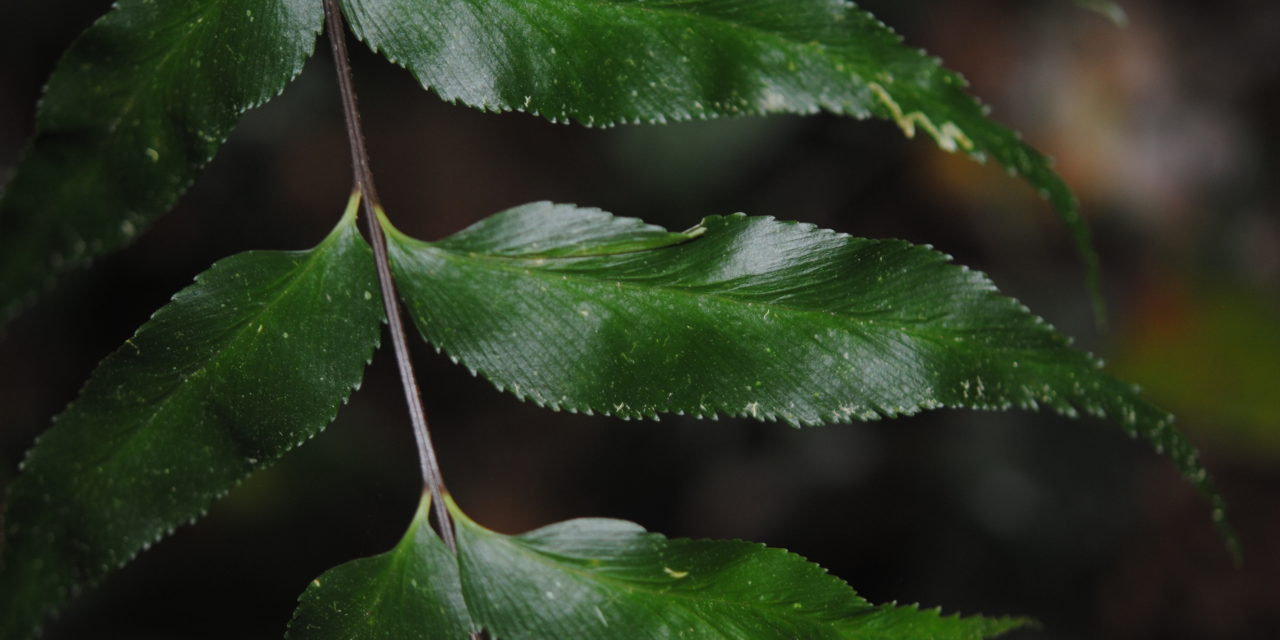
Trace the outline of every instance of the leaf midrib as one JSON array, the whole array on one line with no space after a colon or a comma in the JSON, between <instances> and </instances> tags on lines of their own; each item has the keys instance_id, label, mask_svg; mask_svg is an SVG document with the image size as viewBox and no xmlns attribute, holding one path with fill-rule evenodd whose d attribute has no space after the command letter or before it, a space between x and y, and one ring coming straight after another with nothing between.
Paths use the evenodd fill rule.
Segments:
<instances>
[{"instance_id":1,"label":"leaf midrib","mask_svg":"<svg viewBox=\"0 0 1280 640\"><path fill-rule=\"evenodd\" d=\"M705 603L733 608L758 611L768 615L764 617L787 619L791 617L785 607L772 607L747 601L735 601L712 597L699 597L695 594L679 590L669 591L658 591L645 582L631 581L605 574L595 573L557 562L552 556L558 554L548 554L523 543L518 537L506 536L491 532L471 523L464 523L464 526L479 528L485 537L495 537L538 562L555 570L575 576L581 581L589 583L597 582L614 584L629 592L640 592L651 598L661 600L669 598L674 600L696 619L706 622L705 617L689 607L701 603ZM823 627L823 621L812 620L797 613L794 617L805 623ZM720 630L716 629L727 640L738 640L734 637L725 635ZM822 574L821 578L836 580L828 574ZM854 598L861 600L855 593Z\"/></svg>"},{"instance_id":2,"label":"leaf midrib","mask_svg":"<svg viewBox=\"0 0 1280 640\"><path fill-rule=\"evenodd\" d=\"M693 291L670 284L645 285L626 280L609 280L573 271L551 271L535 267L522 267L514 265L512 257L498 256L480 253L463 253L410 239L416 246L407 247L411 252L415 250L440 254L457 262L487 265L492 265L493 269L549 281L561 281L566 278L578 282L600 286L610 283L635 292L661 291L697 299L709 299L725 305L739 305L780 311L823 318L847 319L852 322L861 322L891 328L894 321L909 325L919 325L935 322L948 314L943 314L915 319L899 318L880 319L873 316L889 313L891 309L859 313L833 312L794 306L775 302L761 302L742 299L723 292L707 292ZM661 251L685 244L675 245L645 251ZM584 259L602 258L608 256L591 256Z\"/></svg>"},{"instance_id":3,"label":"leaf midrib","mask_svg":"<svg viewBox=\"0 0 1280 640\"><path fill-rule=\"evenodd\" d=\"M478 263L493 265L499 270L555 282L562 276L572 280L601 285L610 283L639 292L654 290L676 293L691 297L706 297L727 305L735 304L776 309L800 315L827 316L875 325L881 329L898 330L904 334L953 349L960 348L946 341L948 337L966 336L974 330L939 327L938 336L928 331L912 331L907 329L931 325L954 315L946 312L914 318L894 317L883 319L874 316L892 313L892 309L859 313L831 312L773 302L760 302L738 298L727 292L722 293L694 291L674 285L647 285L626 280L610 280L593 276L583 271L552 271L527 263L535 261L588 260L602 259L618 255L652 252L681 248L703 237L699 235L685 241L659 247L607 254L584 256L553 256L505 255L453 249L422 241L398 233L393 235L410 251L437 252L460 262L474 261ZM1020 354L1019 358L1037 359L1037 349L1015 348L981 345L985 348ZM988 297L1005 298L995 290L983 287L974 291ZM1040 331L1051 330L1047 325L1034 327ZM993 326L982 326L979 331L990 331ZM972 348L971 342L965 341L966 349ZM1034 319L1044 322L1035 316L1029 316L1028 321ZM942 267L959 268L950 263ZM903 327L895 326L894 322L902 323Z\"/></svg>"},{"instance_id":4,"label":"leaf midrib","mask_svg":"<svg viewBox=\"0 0 1280 640\"><path fill-rule=\"evenodd\" d=\"M755 308L765 308L804 317L815 317L826 325L832 319L848 321L853 327L841 324L834 328L871 345L870 335L898 334L939 346L948 351L963 351L971 354L976 350L986 349L1008 354L1018 359L1050 366L1058 362L1042 362L1043 358L1036 350L1023 347L1013 348L986 344L967 339L970 331L939 327L936 332L928 330L937 322L951 315L946 313L915 319L891 318L887 319L814 310L782 304L744 300L721 293L697 292L669 285L645 285L622 280L606 280L581 272L560 272L516 264L517 257L458 251L444 248L398 234L393 234L410 256L419 251L433 254L464 264L477 265L555 284L566 278L594 287L623 288L639 293L657 290L694 298L702 297L727 306L743 305ZM929 399L947 407L965 407L974 406L963 402L946 401L932 393ZM957 345L948 338L966 336L963 345ZM660 251L686 245L682 243L650 250ZM1000 295L984 289L983 295ZM926 406L917 401L913 406L920 407Z\"/></svg>"}]
</instances>

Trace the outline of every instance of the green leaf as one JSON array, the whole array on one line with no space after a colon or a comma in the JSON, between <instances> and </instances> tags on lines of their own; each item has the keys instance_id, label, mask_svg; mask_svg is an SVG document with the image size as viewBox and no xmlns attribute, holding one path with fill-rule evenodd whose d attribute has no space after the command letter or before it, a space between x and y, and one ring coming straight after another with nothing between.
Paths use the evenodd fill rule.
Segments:
<instances>
[{"instance_id":1,"label":"green leaf","mask_svg":"<svg viewBox=\"0 0 1280 640\"><path fill-rule=\"evenodd\" d=\"M122 0L72 44L54 70L37 114L35 136L0 200L0 322L13 316L57 275L126 245L173 205L215 153L243 112L278 95L311 55L322 20L322 3L316 0L184 0L180 2Z\"/></svg>"},{"instance_id":2,"label":"green leaf","mask_svg":"<svg viewBox=\"0 0 1280 640\"><path fill-rule=\"evenodd\" d=\"M784 640L804 639L955 640L989 638L1030 623L1024 619L945 616L913 606L874 605L859 597L847 584L793 553L748 542L671 540L626 521L578 518L514 537L498 534L475 524L448 499L458 532L458 556L452 555L428 525L429 495L424 497L408 533L392 551L330 569L307 588L290 624L289 637L304 640L461 640L483 628L495 640L557 640L565 638L633 640L653 638Z\"/></svg>"},{"instance_id":3,"label":"green leaf","mask_svg":"<svg viewBox=\"0 0 1280 640\"><path fill-rule=\"evenodd\" d=\"M29 637L45 617L76 591L94 583L181 524L192 521L252 471L268 464L322 430L361 379L363 370L377 345L383 316L370 250L353 226L357 200L354 196L342 221L328 238L309 252L246 252L218 262L177 295L97 368L77 398L28 454L22 472L9 488L3 550L0 554L0 640Z\"/></svg>"},{"instance_id":4,"label":"green leaf","mask_svg":"<svg viewBox=\"0 0 1280 640\"><path fill-rule=\"evenodd\" d=\"M857 638L900 639L974 639L992 637L1026 624L1026 620L946 617L914 606L874 605L859 597L847 584L795 554L749 542L668 539L627 521L579 518L516 536L499 535L475 524L450 503L457 527L463 593L472 616L494 637L503 640L590 638L597 640L630 640L654 638L785 640L833 640Z\"/></svg>"},{"instance_id":5,"label":"green leaf","mask_svg":"<svg viewBox=\"0 0 1280 640\"><path fill-rule=\"evenodd\" d=\"M1111 0L1075 0L1076 4L1101 14L1106 17L1118 26L1124 26L1128 24L1128 15L1120 4Z\"/></svg>"},{"instance_id":6,"label":"green leaf","mask_svg":"<svg viewBox=\"0 0 1280 640\"><path fill-rule=\"evenodd\" d=\"M1073 194L1042 154L987 117L987 109L964 91L967 81L921 51L904 45L899 36L870 14L845 0L527 0L342 0L353 31L372 48L411 71L423 85L447 100L493 111L524 110L557 121L575 120L590 125L680 120L749 114L829 112L863 118L872 116L894 120L909 138L922 129L947 151L962 150L979 159L991 157L1011 172L1021 174L1051 202L1072 231L1087 268L1100 320L1103 309L1097 279L1097 259Z\"/></svg>"},{"instance_id":7,"label":"green leaf","mask_svg":"<svg viewBox=\"0 0 1280 640\"><path fill-rule=\"evenodd\" d=\"M711 417L723 414L807 425L895 416L938 407L994 409L1047 407L1070 417L1082 412L1115 420L1131 434L1141 434L1167 455L1212 502L1215 519L1229 540L1222 503L1191 445L1172 426L1172 417L1141 399L1135 387L1106 375L1097 359L1079 350L1018 302L1000 294L985 275L951 263L948 256L904 241L859 239L801 224L747 216L711 217L683 235L593 209L536 203L505 211L438 243L419 242L396 231L383 219L399 288L424 339L503 389L550 408L640 418L672 413Z\"/></svg>"},{"instance_id":8,"label":"green leaf","mask_svg":"<svg viewBox=\"0 0 1280 640\"><path fill-rule=\"evenodd\" d=\"M326 572L306 589L290 623L287 637L299 640L410 640L423 639L462 640L480 628L471 621L461 593L457 559L429 526L430 493L426 493L405 536L393 550L379 555L349 562Z\"/></svg>"}]
</instances>

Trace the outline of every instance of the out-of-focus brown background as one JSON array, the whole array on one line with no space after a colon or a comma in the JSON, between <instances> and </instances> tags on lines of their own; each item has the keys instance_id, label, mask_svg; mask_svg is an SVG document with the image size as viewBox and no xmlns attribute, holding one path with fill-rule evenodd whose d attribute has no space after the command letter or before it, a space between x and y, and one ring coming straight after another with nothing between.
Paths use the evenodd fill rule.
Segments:
<instances>
[{"instance_id":1,"label":"out-of-focus brown background","mask_svg":"<svg viewBox=\"0 0 1280 640\"><path fill-rule=\"evenodd\" d=\"M929 243L977 267L1175 413L1219 480L1246 549L1244 566L1235 569L1210 526L1206 505L1163 459L1108 424L1024 413L934 412L908 419L803 430L733 420L636 422L551 413L501 394L414 340L428 407L449 487L475 520L511 533L577 516L619 516L673 536L747 538L790 549L827 566L873 601L919 602L951 611L1033 615L1045 628L1017 638L1274 638L1280 631L1280 71L1280 3L1126 1L1132 24L1123 30L1063 0L863 3L908 37L966 75L995 114L1051 155L1082 199L1102 257L1113 329L1094 330L1080 267L1065 230L1030 188L996 168L945 154L925 140L905 141L892 124L827 117L782 117L601 130L551 124L523 114L489 115L441 103L400 70L355 46L357 80L381 193L396 225L418 237L436 239L506 207L538 199L578 203L683 229L705 215L740 211L802 220L854 234ZM73 604L48 630L48 638L279 638L306 583L328 567L393 545L413 510L418 490L414 449L388 350L382 350L351 402L324 434L234 491L197 524L181 530ZM278 100L248 115L192 191L135 246L69 278L10 327L0 343L0 486L12 478L22 453L75 393L94 365L197 273L222 256L249 249L299 249L315 244L335 222L348 195L348 156L330 58L324 40L305 72ZM0 10L0 173L8 176L32 127L33 105L58 53L109 3L6 0Z\"/></svg>"}]
</instances>

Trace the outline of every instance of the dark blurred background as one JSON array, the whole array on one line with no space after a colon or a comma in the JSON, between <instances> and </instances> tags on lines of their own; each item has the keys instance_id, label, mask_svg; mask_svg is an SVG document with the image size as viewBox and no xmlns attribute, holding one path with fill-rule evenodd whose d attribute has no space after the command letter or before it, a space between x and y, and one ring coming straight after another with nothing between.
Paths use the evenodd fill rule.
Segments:
<instances>
[{"instance_id":1,"label":"dark blurred background","mask_svg":"<svg viewBox=\"0 0 1280 640\"><path fill-rule=\"evenodd\" d=\"M555 125L521 114L490 115L439 102L402 71L354 46L357 81L383 202L400 229L433 240L505 208L538 199L578 203L683 229L705 215L737 211L803 220L857 235L930 243L992 278L1174 413L1219 480L1245 548L1245 563L1236 569L1211 528L1207 505L1164 459L1109 424L1025 413L939 411L894 421L799 430L735 420L635 422L554 413L515 401L414 341L430 417L449 486L470 516L499 531L517 532L576 516L618 516L673 536L745 538L792 550L826 566L873 601L919 602L954 612L1033 615L1045 628L1016 638L1280 638L1280 118L1280 3L1125 1L1132 22L1122 29L1065 1L881 2L862 3L907 37L965 74L998 118L1048 153L1080 196L1103 261L1112 329L1094 329L1081 266L1063 226L1030 188L995 168L943 153L926 140L905 141L893 124L822 116L759 118L600 130ZM299 592L325 568L391 547L414 511L419 485L412 437L388 350L381 350L349 405L321 436L237 488L201 521L180 531L73 603L48 630L47 638L280 638ZM247 249L301 249L319 241L340 216L349 188L348 156L327 42L320 40L317 57L279 99L249 114L189 194L132 247L72 276L9 327L0 344L0 487L12 478L23 452L73 396L92 368L174 293L218 258ZM32 127L33 106L58 54L109 2L6 0L0 7L0 176L8 176Z\"/></svg>"}]
</instances>

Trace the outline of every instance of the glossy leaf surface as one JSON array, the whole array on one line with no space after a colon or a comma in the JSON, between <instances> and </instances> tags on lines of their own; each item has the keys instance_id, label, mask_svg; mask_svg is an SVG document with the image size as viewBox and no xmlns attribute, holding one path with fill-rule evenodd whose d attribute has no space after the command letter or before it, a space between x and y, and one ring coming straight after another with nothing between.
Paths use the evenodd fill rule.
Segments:
<instances>
[{"instance_id":1,"label":"glossy leaf surface","mask_svg":"<svg viewBox=\"0 0 1280 640\"><path fill-rule=\"evenodd\" d=\"M451 554L427 524L428 501L425 497L407 534L392 551L342 565L325 573L308 587L290 625L289 638L307 640L464 640L481 628L494 640L557 640L570 637L600 640L641 640L667 638L695 640L832 640L874 638L881 640L974 640L991 637L1026 624L1026 620L947 616L914 606L872 605L820 567L786 551L740 541L671 540L626 521L581 518L511 537L478 526L450 502L458 534L458 556Z\"/></svg>"},{"instance_id":2,"label":"glossy leaf surface","mask_svg":"<svg viewBox=\"0 0 1280 640\"><path fill-rule=\"evenodd\" d=\"M326 572L311 583L302 595L286 636L295 640L396 640L435 639L463 640L479 628L470 620L461 592L457 560L431 528L428 521L430 497L426 494L404 538L388 553L349 562Z\"/></svg>"},{"instance_id":3,"label":"glossy leaf surface","mask_svg":"<svg viewBox=\"0 0 1280 640\"><path fill-rule=\"evenodd\" d=\"M847 584L797 555L749 542L669 539L622 520L576 519L515 536L500 535L479 526L453 507L458 530L462 590L473 618L495 638L506 640L589 638L597 640L636 640L670 638L697 640L739 640L836 640L848 638L911 639L974 639L992 637L1024 624L1021 620L947 617L913 606L873 605L857 595Z\"/></svg>"},{"instance_id":4,"label":"glossy leaf surface","mask_svg":"<svg viewBox=\"0 0 1280 640\"><path fill-rule=\"evenodd\" d=\"M859 239L801 224L740 215L709 218L682 235L593 209L536 202L502 212L437 243L422 243L390 229L390 252L401 294L425 339L502 389L551 408L636 418L672 413L711 417L721 414L808 425L896 416L939 407L992 409L1048 407L1062 414L1109 417L1131 433L1144 435L1213 501L1215 520L1225 527L1221 499L1211 485L1193 447L1172 426L1172 417L1144 401L1133 386L1104 374L1098 359L1070 347L1069 341L1013 299L1001 295L985 275L951 263L947 255L902 241Z\"/></svg>"},{"instance_id":5,"label":"glossy leaf surface","mask_svg":"<svg viewBox=\"0 0 1280 640\"><path fill-rule=\"evenodd\" d=\"M97 368L79 395L28 453L23 470L8 490L4 543L0 558L0 639L27 638L46 616L78 589L94 583L175 528L202 515L210 504L251 472L275 460L323 429L359 382L378 341L382 312L370 249L354 228L354 200L342 222L316 249L300 252L247 252L219 261L178 294Z\"/></svg>"},{"instance_id":6,"label":"glossy leaf surface","mask_svg":"<svg viewBox=\"0 0 1280 640\"><path fill-rule=\"evenodd\" d=\"M322 3L315 0L123 0L75 41L55 68L37 114L35 136L0 199L0 321L9 317L59 274L127 244L177 201L228 135L241 114L279 94L311 55L322 20Z\"/></svg>"},{"instance_id":7,"label":"glossy leaf surface","mask_svg":"<svg viewBox=\"0 0 1280 640\"><path fill-rule=\"evenodd\" d=\"M844 0L342 0L353 31L375 50L410 70L422 84L446 100L494 111L523 110L557 121L575 120L590 125L681 120L750 114L831 112L860 118L875 117L894 120L908 137L922 130L948 151L961 150L981 159L992 157L1011 172L1020 173L1049 199L1073 231L1096 293L1096 259L1074 196L1043 155L986 116L988 111L965 91L966 81L917 49L903 45L900 37L869 13Z\"/></svg>"}]
</instances>

